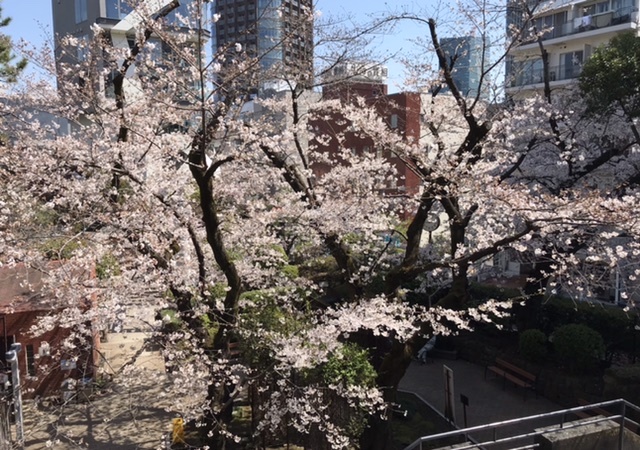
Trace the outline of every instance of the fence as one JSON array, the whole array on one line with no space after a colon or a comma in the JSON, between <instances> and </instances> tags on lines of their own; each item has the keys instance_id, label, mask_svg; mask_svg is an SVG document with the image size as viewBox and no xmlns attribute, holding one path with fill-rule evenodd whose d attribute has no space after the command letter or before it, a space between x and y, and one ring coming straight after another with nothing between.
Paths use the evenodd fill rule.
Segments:
<instances>
[{"instance_id":1,"label":"fence","mask_svg":"<svg viewBox=\"0 0 640 450\"><path fill-rule=\"evenodd\" d=\"M591 424L596 424L608 421L614 421L618 424L619 430L617 450L625 450L625 427L630 426L637 430L640 425L628 416L631 412L636 417L640 417L640 408L622 399L618 399L579 407L499 422L422 437L410 444L405 450L436 448L438 441L457 439L464 444L454 447L458 450L482 448L488 450L507 447L513 449L528 449L539 448L534 442L535 437L544 434L558 432ZM577 417L592 416L591 418L577 422L570 422ZM515 428L530 430L520 434ZM607 416L602 415L604 411L609 412Z\"/></svg>"}]
</instances>

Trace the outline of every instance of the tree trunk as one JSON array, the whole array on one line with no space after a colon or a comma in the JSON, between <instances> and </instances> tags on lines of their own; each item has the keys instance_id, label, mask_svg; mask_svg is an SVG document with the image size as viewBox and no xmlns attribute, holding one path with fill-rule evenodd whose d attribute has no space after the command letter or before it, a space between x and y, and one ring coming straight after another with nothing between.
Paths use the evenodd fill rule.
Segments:
<instances>
[{"instance_id":1,"label":"tree trunk","mask_svg":"<svg viewBox=\"0 0 640 450\"><path fill-rule=\"evenodd\" d=\"M397 396L397 389L400 382L409 366L416 351L417 337L409 339L406 343L394 343L390 351L384 359L378 373L377 383L382 389L385 402L389 405L396 402ZM389 413L386 420L377 415L370 417L368 424L361 438L360 442L362 450L384 450L389 448L391 435L390 428L392 417Z\"/></svg>"}]
</instances>

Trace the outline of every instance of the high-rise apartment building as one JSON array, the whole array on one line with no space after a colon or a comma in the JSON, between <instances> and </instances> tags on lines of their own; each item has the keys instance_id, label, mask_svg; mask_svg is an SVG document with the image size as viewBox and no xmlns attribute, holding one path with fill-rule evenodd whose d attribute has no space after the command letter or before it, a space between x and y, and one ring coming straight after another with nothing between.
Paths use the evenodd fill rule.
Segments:
<instances>
[{"instance_id":1,"label":"high-rise apartment building","mask_svg":"<svg viewBox=\"0 0 640 450\"><path fill-rule=\"evenodd\" d=\"M591 55L594 49L608 43L611 38L618 34L631 31L637 34L640 0L553 0L539 1L509 0L507 12L507 26L511 29L524 29L521 39L523 43L510 51L506 67L506 93L512 96L524 96L543 88L544 76L542 54L534 32L541 36L543 45L548 55L549 79L552 88L560 88L571 85L581 72L583 64ZM534 12L533 19L527 22L524 3Z\"/></svg>"},{"instance_id":2,"label":"high-rise apartment building","mask_svg":"<svg viewBox=\"0 0 640 450\"><path fill-rule=\"evenodd\" d=\"M453 66L452 77L457 87L462 94L467 97L476 97L480 89L480 82L484 66L484 58L488 57L487 51L489 47L483 39L479 37L468 36L460 37L443 38L440 43L442 48L447 56L448 61L453 61ZM444 87L441 92L445 92L449 89ZM484 93L480 92L482 97Z\"/></svg>"},{"instance_id":3,"label":"high-rise apartment building","mask_svg":"<svg viewBox=\"0 0 640 450\"><path fill-rule=\"evenodd\" d=\"M212 44L214 53L223 47L241 44L249 56L260 58L260 73L257 81L257 89L277 85L278 81L286 80L300 82L310 81L313 76L313 15L312 0L212 0L212 14L215 19L212 32Z\"/></svg>"}]
</instances>

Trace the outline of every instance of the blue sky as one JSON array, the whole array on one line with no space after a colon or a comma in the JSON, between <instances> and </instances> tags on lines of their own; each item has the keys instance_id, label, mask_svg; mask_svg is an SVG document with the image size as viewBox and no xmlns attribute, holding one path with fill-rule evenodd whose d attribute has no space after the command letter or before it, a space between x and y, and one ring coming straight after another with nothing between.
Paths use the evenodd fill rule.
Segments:
<instances>
[{"instance_id":1,"label":"blue sky","mask_svg":"<svg viewBox=\"0 0 640 450\"><path fill-rule=\"evenodd\" d=\"M12 23L2 31L8 34L15 41L22 39L38 46L52 37L51 10L51 0L1 0L3 17L12 17ZM329 14L335 17L344 17L353 16L355 20L365 21L370 14L380 13L389 9L388 2L377 0L317 0L317 7L325 14ZM379 48L384 52L397 52L407 48L411 45L407 40L413 37L418 33L425 33L427 28L404 24L401 32L379 38ZM397 62L392 61L388 63L390 75L389 86L391 92L398 90L394 85L400 84L403 76L402 66ZM395 8L401 3L390 2Z\"/></svg>"}]
</instances>

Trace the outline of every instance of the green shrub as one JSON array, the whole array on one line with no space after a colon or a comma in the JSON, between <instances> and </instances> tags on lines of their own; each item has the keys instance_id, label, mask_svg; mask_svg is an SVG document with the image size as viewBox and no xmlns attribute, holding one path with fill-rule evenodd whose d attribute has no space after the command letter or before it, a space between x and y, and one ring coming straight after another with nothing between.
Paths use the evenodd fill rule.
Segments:
<instances>
[{"instance_id":1,"label":"green shrub","mask_svg":"<svg viewBox=\"0 0 640 450\"><path fill-rule=\"evenodd\" d=\"M53 209L44 207L40 207L35 210L34 215L34 220L35 224L42 227L55 225L59 219L59 213Z\"/></svg>"},{"instance_id":2,"label":"green shrub","mask_svg":"<svg viewBox=\"0 0 640 450\"><path fill-rule=\"evenodd\" d=\"M469 289L469 294L474 301L480 303L492 299L503 301L515 298L520 298L522 294L519 289L515 288L504 287L475 283L471 283Z\"/></svg>"},{"instance_id":3,"label":"green shrub","mask_svg":"<svg viewBox=\"0 0 640 450\"><path fill-rule=\"evenodd\" d=\"M375 383L376 373L373 367L370 363L367 351L354 344L345 344L339 351L332 354L322 369L322 376L326 383L331 384L343 384L346 386L353 386L362 385L372 387Z\"/></svg>"},{"instance_id":4,"label":"green shrub","mask_svg":"<svg viewBox=\"0 0 640 450\"><path fill-rule=\"evenodd\" d=\"M326 272L333 272L338 270L338 266L333 257L326 255L310 259L299 265L299 272L301 276L312 276L319 273Z\"/></svg>"},{"instance_id":5,"label":"green shrub","mask_svg":"<svg viewBox=\"0 0 640 450\"><path fill-rule=\"evenodd\" d=\"M181 328L183 322L179 315L177 311L173 309L163 309L158 312L158 318L163 321L163 326L167 332L174 332Z\"/></svg>"},{"instance_id":6,"label":"green shrub","mask_svg":"<svg viewBox=\"0 0 640 450\"><path fill-rule=\"evenodd\" d=\"M636 364L619 367L613 367L607 370L604 377L604 387L603 398L622 398L636 404L640 404L640 364Z\"/></svg>"},{"instance_id":7,"label":"green shrub","mask_svg":"<svg viewBox=\"0 0 640 450\"><path fill-rule=\"evenodd\" d=\"M63 237L59 237L55 238L52 238L45 241L41 244L40 249L46 258L52 260L64 260L72 258L77 250L84 247L84 243L80 241Z\"/></svg>"},{"instance_id":8,"label":"green shrub","mask_svg":"<svg viewBox=\"0 0 640 450\"><path fill-rule=\"evenodd\" d=\"M560 362L564 363L569 370L575 372L587 371L595 367L604 354L605 348L602 337L599 333L586 325L578 324L569 324L559 328L552 334L553 342L553 347Z\"/></svg>"},{"instance_id":9,"label":"green shrub","mask_svg":"<svg viewBox=\"0 0 640 450\"><path fill-rule=\"evenodd\" d=\"M96 264L96 275L98 279L103 280L107 279L113 276L117 276L121 274L121 270L118 262L116 258L112 254L108 253L103 256Z\"/></svg>"},{"instance_id":10,"label":"green shrub","mask_svg":"<svg viewBox=\"0 0 640 450\"><path fill-rule=\"evenodd\" d=\"M600 333L607 348L612 348L633 351L633 337L634 319L632 315L617 307L588 302L576 302L570 299L553 297L542 305L542 312L539 328L548 334L561 326L573 323L578 323L586 325Z\"/></svg>"},{"instance_id":11,"label":"green shrub","mask_svg":"<svg viewBox=\"0 0 640 450\"><path fill-rule=\"evenodd\" d=\"M537 363L542 362L547 357L546 336L541 330L535 329L530 329L521 333L519 339L519 352L524 358L532 362Z\"/></svg>"},{"instance_id":12,"label":"green shrub","mask_svg":"<svg viewBox=\"0 0 640 450\"><path fill-rule=\"evenodd\" d=\"M297 265L294 265L286 264L282 266L281 270L285 277L289 279L295 279L299 277L299 269Z\"/></svg>"},{"instance_id":13,"label":"green shrub","mask_svg":"<svg viewBox=\"0 0 640 450\"><path fill-rule=\"evenodd\" d=\"M217 283L212 286L210 286L208 290L211 297L217 299L221 299L225 298L227 290L227 285L223 283Z\"/></svg>"}]
</instances>

